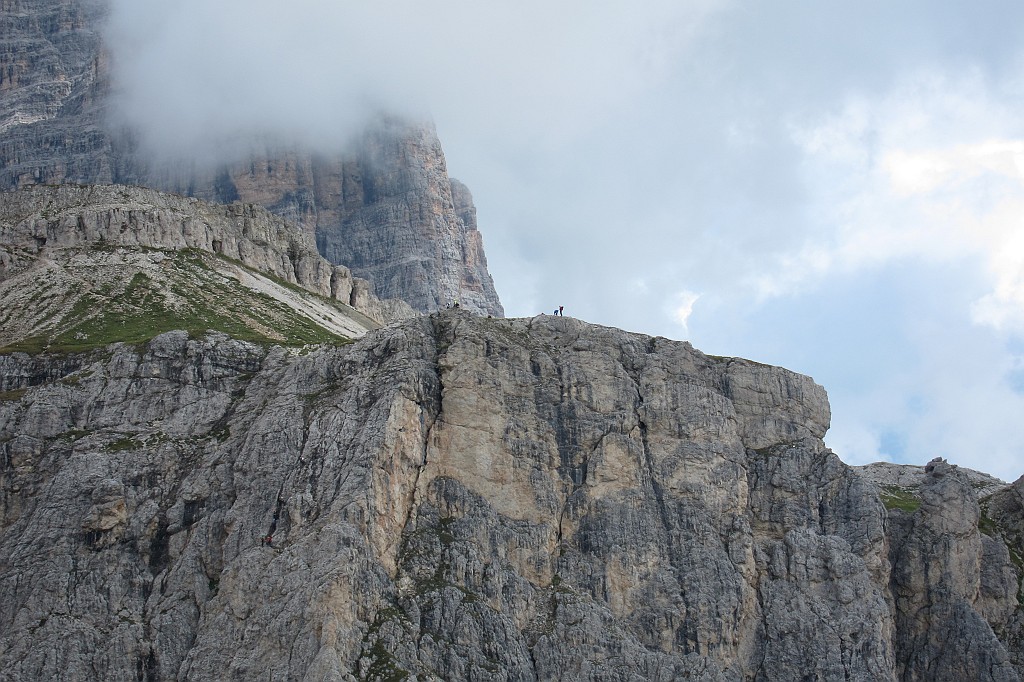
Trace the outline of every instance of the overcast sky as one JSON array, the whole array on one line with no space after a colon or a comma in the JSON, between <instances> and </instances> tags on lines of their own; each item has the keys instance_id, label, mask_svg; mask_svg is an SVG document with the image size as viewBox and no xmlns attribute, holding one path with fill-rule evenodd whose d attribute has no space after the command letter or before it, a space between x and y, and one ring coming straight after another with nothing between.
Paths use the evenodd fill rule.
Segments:
<instances>
[{"instance_id":1,"label":"overcast sky","mask_svg":"<svg viewBox=\"0 0 1024 682\"><path fill-rule=\"evenodd\" d=\"M567 313L592 322L690 342L709 354L741 356L810 374L829 391L834 419L826 441L848 464L885 460L922 464L937 456L1011 480L1024 470L1024 3L926 0L845 2L735 2L724 0L399 1L277 0L116 0L110 31L122 112L147 130L151 145L179 149L240 131L301 131L310 139L334 144L381 108L434 119L452 173L472 189L492 275L509 316L528 316L564 305Z\"/></svg>"}]
</instances>

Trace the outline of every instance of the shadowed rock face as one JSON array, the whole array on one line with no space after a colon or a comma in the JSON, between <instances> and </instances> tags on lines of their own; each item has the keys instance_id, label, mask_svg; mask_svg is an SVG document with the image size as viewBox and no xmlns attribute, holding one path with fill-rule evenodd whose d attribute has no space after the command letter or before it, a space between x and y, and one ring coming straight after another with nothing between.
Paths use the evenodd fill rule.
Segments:
<instances>
[{"instance_id":1,"label":"shadowed rock face","mask_svg":"<svg viewBox=\"0 0 1024 682\"><path fill-rule=\"evenodd\" d=\"M354 139L347 153L335 156L306 153L270 144L253 144L258 149L243 161L209 171L164 167L152 168L139 181L210 201L259 203L314 233L319 251L331 262L345 265L370 282L380 298L401 298L421 312L437 311L458 301L462 307L482 314L504 315L487 268L471 195L464 185L449 178L442 148L432 124L413 124L384 116Z\"/></svg>"},{"instance_id":2,"label":"shadowed rock face","mask_svg":"<svg viewBox=\"0 0 1024 682\"><path fill-rule=\"evenodd\" d=\"M929 464L920 492L921 508L911 518L899 518L893 525L891 556L893 561L892 588L896 606L898 670L902 679L925 680L955 680L974 679L1017 680L1018 675L1011 665L1005 648L991 646L994 639L986 615L994 621L1005 621L1016 605L1017 578L1000 570L993 576L992 569L1012 570L1006 546L978 532L979 506L965 476L954 475L951 466L940 460ZM985 591L996 607L987 609L982 601L983 582ZM983 571L983 560L989 570Z\"/></svg>"},{"instance_id":3,"label":"shadowed rock face","mask_svg":"<svg viewBox=\"0 0 1024 682\"><path fill-rule=\"evenodd\" d=\"M746 361L705 356L688 345L588 325L566 317L492 321L456 311L406 321L371 333L354 345L299 354L214 337L194 341L179 333L164 334L140 351L123 346L93 357L0 356L0 492L0 667L14 679L251 679L385 679L405 671L424 679L904 679L1017 679L1007 653L986 618L1011 622L1018 612L1015 595L999 594L980 566L988 550L977 528L977 503L956 468L933 466L921 508L902 521L886 511L873 484L842 463L820 443L830 418L824 390L804 376ZM913 532L885 533L895 522L913 524Z\"/></svg>"},{"instance_id":4,"label":"shadowed rock face","mask_svg":"<svg viewBox=\"0 0 1024 682\"><path fill-rule=\"evenodd\" d=\"M35 184L51 184L64 181L113 183L118 173L114 146L102 123L107 90L107 64L98 30L106 14L106 0L1 0L0 5L0 188L7 189Z\"/></svg>"},{"instance_id":5,"label":"shadowed rock face","mask_svg":"<svg viewBox=\"0 0 1024 682\"><path fill-rule=\"evenodd\" d=\"M0 17L0 189L60 183L143 185L221 203L240 201L262 205L314 233L321 252L332 264L349 266L356 275L371 282L379 298L401 298L421 312L437 310L458 300L464 308L501 317L503 310L489 275L469 191L449 178L443 153L433 125L409 123L385 117L354 138L347 153L319 155L289 145L253 140L244 159L218 168L198 168L193 164L154 166L137 153L132 130L114 130L108 125L110 74L100 35L107 5L104 0L5 0Z\"/></svg>"}]
</instances>

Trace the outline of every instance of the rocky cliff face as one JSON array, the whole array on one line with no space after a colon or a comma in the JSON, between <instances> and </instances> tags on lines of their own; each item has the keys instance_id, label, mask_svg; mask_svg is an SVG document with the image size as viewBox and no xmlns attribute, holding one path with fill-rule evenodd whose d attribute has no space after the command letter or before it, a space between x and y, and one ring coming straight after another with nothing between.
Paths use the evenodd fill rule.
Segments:
<instances>
[{"instance_id":1,"label":"rocky cliff face","mask_svg":"<svg viewBox=\"0 0 1024 682\"><path fill-rule=\"evenodd\" d=\"M204 170L152 166L135 153L131 131L111 132L107 120L109 74L99 31L106 5L100 0L0 0L0 188L81 182L147 184L231 205L223 206L127 187L35 187L0 199L0 344L60 323L55 333L79 352L0 352L0 679L149 680L193 679L350 680L1017 680L1024 669L1024 615L1019 602L1024 571L1024 478L1011 486L935 461L924 467L847 468L821 441L830 421L825 392L808 378L753 362L704 355L688 345L588 325L568 318L488 319L467 313L502 314L486 268L470 192L449 177L434 130L384 117L343 155L327 156L256 142L246 161ZM295 311L364 338L353 344L287 347L269 342ZM197 326L110 343L89 320L105 316L104 333L154 310ZM379 301L339 263L426 312L458 299L463 309L421 317ZM270 284L300 296L291 309L233 303ZM217 315L264 324L259 343L240 340L237 325L208 326ZM337 307L339 301L382 319L403 319L384 328Z\"/></svg>"},{"instance_id":2,"label":"rocky cliff face","mask_svg":"<svg viewBox=\"0 0 1024 682\"><path fill-rule=\"evenodd\" d=\"M233 277L247 281L249 289L264 290L274 282L256 282L262 274L344 305L339 311L305 304L295 308L320 325L330 316L346 336L359 336L383 323L416 315L404 301L376 299L366 281L353 277L347 268L331 264L318 254L311 236L259 206L237 203L225 207L132 186L64 186L34 187L2 195L0 203L0 299L6 309L0 334L0 345L25 336L38 324L55 319L54 308L45 304L56 297L66 310L82 307L78 298L86 291L71 291L60 282L91 291L90 308L106 308L124 288L113 287L112 279L87 276L108 260L111 249L134 253L156 249L174 254L189 250L220 256L220 271L233 264L248 269ZM130 284L134 270L123 257L109 267L125 271L121 279ZM202 296L197 292L177 293L183 307L195 307ZM157 301L153 297L134 302L135 307L157 309ZM208 302L211 309L227 309L229 301L222 297ZM163 288L172 290L184 284L176 278ZM151 281L156 271L143 273Z\"/></svg>"},{"instance_id":3,"label":"rocky cliff face","mask_svg":"<svg viewBox=\"0 0 1024 682\"><path fill-rule=\"evenodd\" d=\"M137 153L132 131L110 128L110 72L101 37L106 5L105 0L6 0L0 9L0 189L62 183L143 185L212 201L258 203L315 233L324 255L334 264L345 265L372 284L379 298L401 298L423 313L446 306L456 299L470 310L499 316L504 313L488 271L476 224L462 218L473 214L469 192L457 184L458 207L434 127L384 118L356 139L351 149L343 154L319 155L292 146L253 141L250 156L217 168L196 168L193 164L155 165Z\"/></svg>"},{"instance_id":4,"label":"rocky cliff face","mask_svg":"<svg viewBox=\"0 0 1024 682\"><path fill-rule=\"evenodd\" d=\"M4 190L36 184L51 184L63 181L110 183L119 175L119 142L107 132L103 122L108 82L108 65L99 30L106 15L106 0L3 0L0 4L0 187Z\"/></svg>"},{"instance_id":5,"label":"rocky cliff face","mask_svg":"<svg viewBox=\"0 0 1024 682\"><path fill-rule=\"evenodd\" d=\"M747 361L707 356L685 344L592 326L567 318L487 319L455 311L410 320L370 333L355 345L297 353L212 336L201 340L169 332L141 349L119 345L97 355L0 356L0 668L9 679L408 679L1017 680L1021 655L1017 586L1021 573L1011 550L1024 524L1017 484L979 502L962 472L939 461L930 465L901 509L873 481L840 462L820 441L830 421L825 391L804 376Z\"/></svg>"},{"instance_id":6,"label":"rocky cliff face","mask_svg":"<svg viewBox=\"0 0 1024 682\"><path fill-rule=\"evenodd\" d=\"M363 276L372 280L380 296L405 298L418 310L429 311L447 307L455 301L470 310L502 317L503 311L487 268L473 200L466 186L448 177L443 152L432 126L411 126L395 120L386 120L363 136L355 160L335 166L338 172L320 174L316 195L338 214L316 221L317 244L331 262L347 263Z\"/></svg>"},{"instance_id":7,"label":"rocky cliff face","mask_svg":"<svg viewBox=\"0 0 1024 682\"><path fill-rule=\"evenodd\" d=\"M303 226L315 237L320 251L331 263L344 264L371 283L377 296L402 299L423 313L447 307L456 301L471 311L502 317L503 311L487 267L470 190L448 176L444 154L433 126L383 117L354 140L348 154L330 157L269 145L240 162L205 171L161 166L147 171L139 181L210 201L259 203Z\"/></svg>"}]
</instances>

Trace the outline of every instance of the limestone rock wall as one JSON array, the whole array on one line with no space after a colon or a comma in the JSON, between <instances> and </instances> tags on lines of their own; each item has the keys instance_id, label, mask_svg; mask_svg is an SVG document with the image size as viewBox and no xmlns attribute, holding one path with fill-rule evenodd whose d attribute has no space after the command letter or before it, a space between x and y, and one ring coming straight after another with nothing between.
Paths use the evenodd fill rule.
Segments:
<instances>
[{"instance_id":1,"label":"limestone rock wall","mask_svg":"<svg viewBox=\"0 0 1024 682\"><path fill-rule=\"evenodd\" d=\"M344 264L369 281L380 298L401 298L423 313L443 309L458 299L460 306L479 313L503 316L503 310L489 274L471 195L466 187L448 176L445 156L432 124L416 124L384 115L354 138L346 152L335 155L302 152L282 144L255 141L247 157L215 169L151 167L137 182L212 201L258 203L300 225L316 236L318 249L330 262Z\"/></svg>"},{"instance_id":2,"label":"limestone rock wall","mask_svg":"<svg viewBox=\"0 0 1024 682\"><path fill-rule=\"evenodd\" d=\"M91 357L0 356L0 670L12 679L399 679L574 679L835 680L1016 679L1019 644L1006 634L1020 614L1007 588L1019 578L1011 561L987 577L981 558L1000 555L978 535L978 504L956 468L932 466L920 509L902 518L884 508L876 487L822 446L829 415L825 392L809 379L778 368L704 355L686 344L596 327L569 318L487 319L452 310L377 330L351 346L295 353L212 337L198 341L170 332L140 351L125 347Z\"/></svg>"},{"instance_id":3,"label":"limestone rock wall","mask_svg":"<svg viewBox=\"0 0 1024 682\"><path fill-rule=\"evenodd\" d=\"M354 277L347 268L329 263L317 253L311 236L260 207L242 203L220 206L137 187L63 185L31 188L0 195L0 251L8 255L0 261L0 279L5 275L5 261L15 259L18 250L37 254L44 249L101 245L174 249L192 248L217 253L329 298L337 299L382 322L411 317L416 313L401 301L380 302L371 294L369 284Z\"/></svg>"},{"instance_id":4,"label":"limestone rock wall","mask_svg":"<svg viewBox=\"0 0 1024 682\"><path fill-rule=\"evenodd\" d=\"M978 527L979 507L967 479L943 461L929 463L920 493L921 507L912 515L894 517L891 552L893 568L892 591L896 606L898 670L904 680L956 680L971 679L1018 680L1018 673L1010 663L1006 649L1000 645L985 615L985 609L977 610L983 577L989 577L987 586L996 603L1015 610L1017 575L1006 581L1000 576L984 576L982 560L991 568L1012 570L1005 546L990 539L985 543Z\"/></svg>"},{"instance_id":5,"label":"limestone rock wall","mask_svg":"<svg viewBox=\"0 0 1024 682\"><path fill-rule=\"evenodd\" d=\"M103 125L104 104L109 86L107 60L98 29L106 15L106 0L4 0L0 5L0 189L5 190L35 184L46 184L66 181L113 182L116 175L116 146Z\"/></svg>"}]
</instances>

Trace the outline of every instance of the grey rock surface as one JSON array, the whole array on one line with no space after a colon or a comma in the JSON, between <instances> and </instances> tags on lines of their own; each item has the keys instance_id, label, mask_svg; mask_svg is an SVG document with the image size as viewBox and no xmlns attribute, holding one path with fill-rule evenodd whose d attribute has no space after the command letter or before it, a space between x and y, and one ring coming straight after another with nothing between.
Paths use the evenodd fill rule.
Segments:
<instances>
[{"instance_id":1,"label":"grey rock surface","mask_svg":"<svg viewBox=\"0 0 1024 682\"><path fill-rule=\"evenodd\" d=\"M1004 606L1005 601L1020 603L1024 598L1024 590L1021 586L1024 573L1024 476L981 502L981 523L987 535L983 536L986 546L995 545L983 560L982 593L986 616L1001 640L1006 642L1010 657L1018 672L1024 670L1024 609L1009 609ZM1001 600L988 596L1001 594L1008 590L1016 596L1016 600ZM1009 558L1009 566L1005 560L1007 554Z\"/></svg>"},{"instance_id":2,"label":"grey rock surface","mask_svg":"<svg viewBox=\"0 0 1024 682\"><path fill-rule=\"evenodd\" d=\"M871 464L854 467L854 470L878 487L894 487L916 492L929 479L926 465L914 465L885 462L876 462ZM958 473L965 477L979 500L1006 488L1008 483L986 473L958 466Z\"/></svg>"},{"instance_id":3,"label":"grey rock surface","mask_svg":"<svg viewBox=\"0 0 1024 682\"><path fill-rule=\"evenodd\" d=\"M1008 653L975 605L981 596L983 559L1000 561L1000 569L1011 570L1005 551L1000 555L993 544L985 548L978 526L980 510L967 477L943 460L936 460L928 464L920 490L921 507L906 519L899 512L891 528L892 591L896 606L898 672L903 680L956 680L971 679L1018 680L1018 673L1010 662ZM1016 606L1015 589L1006 594L1005 585L988 585L1003 588L1002 601L1012 608Z\"/></svg>"},{"instance_id":4,"label":"grey rock surface","mask_svg":"<svg viewBox=\"0 0 1024 682\"><path fill-rule=\"evenodd\" d=\"M115 185L95 186L60 185L30 187L19 191L0 194L0 281L25 265L23 261L61 249L90 246L173 249L194 249L214 253L331 299L335 299L380 322L411 317L416 312L401 300L381 301L371 294L368 284L353 276L347 267L333 265L318 254L312 236L259 206L238 203L222 206L142 188Z\"/></svg>"},{"instance_id":5,"label":"grey rock surface","mask_svg":"<svg viewBox=\"0 0 1024 682\"><path fill-rule=\"evenodd\" d=\"M570 318L488 319L453 311L409 320L372 332L351 346L302 352L169 332L140 350L120 345L90 356L0 356L0 674L8 679L313 679L662 680L834 680L1017 679L1019 611L1012 589L1020 575L1012 561L987 572L1004 555L979 532L979 504L958 471L938 462L929 467L918 512L887 511L874 485L842 462L820 442L830 419L825 391L804 376L751 362L703 355L689 345L597 327Z\"/></svg>"},{"instance_id":6,"label":"grey rock surface","mask_svg":"<svg viewBox=\"0 0 1024 682\"><path fill-rule=\"evenodd\" d=\"M109 89L107 59L99 29L106 17L107 0L5 0L0 6L0 188L5 189L64 181L113 182L117 175L117 143L104 127L106 95Z\"/></svg>"}]
</instances>

